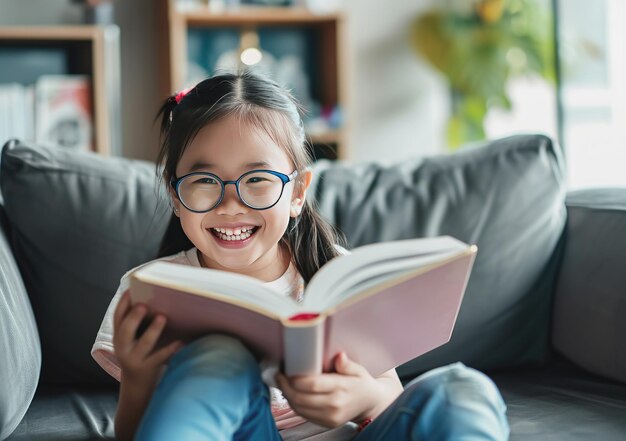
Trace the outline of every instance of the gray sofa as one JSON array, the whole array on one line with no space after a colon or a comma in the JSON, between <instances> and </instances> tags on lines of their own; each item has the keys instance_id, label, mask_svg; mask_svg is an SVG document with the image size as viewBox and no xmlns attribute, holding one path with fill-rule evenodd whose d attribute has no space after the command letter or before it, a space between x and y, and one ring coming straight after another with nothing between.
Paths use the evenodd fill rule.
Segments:
<instances>
[{"instance_id":1,"label":"gray sofa","mask_svg":"<svg viewBox=\"0 0 626 441\"><path fill-rule=\"evenodd\" d=\"M513 440L625 440L626 432L626 189L590 190L566 194L562 152L546 137L529 135L512 137L465 148L455 155L409 160L390 166L317 162L310 195L317 201L323 215L345 232L351 247L377 241L448 234L478 245L479 252L452 338L448 344L398 368L404 382L430 368L459 360L487 372L497 382L507 403ZM0 439L16 441L113 439L117 386L92 360L89 353L100 321L124 271L154 257L170 214L162 188L157 184L153 164L48 148L13 141L4 146L0 167L0 186L2 190L0 252Z\"/></svg>"}]
</instances>

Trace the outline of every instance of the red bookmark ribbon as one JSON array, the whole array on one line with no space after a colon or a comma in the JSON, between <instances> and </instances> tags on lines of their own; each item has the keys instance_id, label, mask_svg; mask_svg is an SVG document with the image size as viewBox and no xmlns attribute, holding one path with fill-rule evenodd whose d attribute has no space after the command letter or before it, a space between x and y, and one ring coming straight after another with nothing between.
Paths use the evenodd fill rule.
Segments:
<instances>
[{"instance_id":1,"label":"red bookmark ribbon","mask_svg":"<svg viewBox=\"0 0 626 441\"><path fill-rule=\"evenodd\" d=\"M316 318L319 317L319 313L302 313L291 316L288 320L293 321L298 321L311 320Z\"/></svg>"}]
</instances>

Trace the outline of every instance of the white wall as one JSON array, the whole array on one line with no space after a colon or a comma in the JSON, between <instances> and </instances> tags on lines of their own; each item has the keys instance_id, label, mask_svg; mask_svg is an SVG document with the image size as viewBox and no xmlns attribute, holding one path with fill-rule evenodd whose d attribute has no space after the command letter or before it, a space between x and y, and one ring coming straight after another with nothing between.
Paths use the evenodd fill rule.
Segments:
<instances>
[{"instance_id":1,"label":"white wall","mask_svg":"<svg viewBox=\"0 0 626 441\"><path fill-rule=\"evenodd\" d=\"M77 22L80 18L80 11L78 5L70 3L70 0L0 0L0 25L13 25L22 24L35 25L56 24Z\"/></svg>"},{"instance_id":2,"label":"white wall","mask_svg":"<svg viewBox=\"0 0 626 441\"><path fill-rule=\"evenodd\" d=\"M345 6L348 23L349 70L348 87L351 129L350 133L352 156L355 161L378 160L393 162L410 156L431 154L443 151L445 139L445 125L448 111L447 88L444 80L424 61L418 57L409 42L409 28L413 20L422 12L433 4L435 0L345 0Z\"/></svg>"},{"instance_id":3,"label":"white wall","mask_svg":"<svg viewBox=\"0 0 626 441\"><path fill-rule=\"evenodd\" d=\"M154 116L164 101L160 87L162 75L158 70L163 67L159 60L158 33L155 0L119 0L114 2L116 21L121 30L122 100L124 155L131 157L155 160L159 149L158 142L159 123L153 125Z\"/></svg>"},{"instance_id":4,"label":"white wall","mask_svg":"<svg viewBox=\"0 0 626 441\"><path fill-rule=\"evenodd\" d=\"M379 160L389 162L415 155L424 155L442 151L447 107L445 83L434 71L417 57L409 44L409 25L419 12L431 5L435 0L344 0L348 24L348 85L351 152L354 161ZM136 158L155 159L157 150L157 127L151 125L154 115L161 103L158 87L159 73L156 20L154 14L154 0L122 0L114 2L116 19L121 29L123 155ZM0 24L49 24L76 23L80 21L80 8L68 0L0 0Z\"/></svg>"}]
</instances>

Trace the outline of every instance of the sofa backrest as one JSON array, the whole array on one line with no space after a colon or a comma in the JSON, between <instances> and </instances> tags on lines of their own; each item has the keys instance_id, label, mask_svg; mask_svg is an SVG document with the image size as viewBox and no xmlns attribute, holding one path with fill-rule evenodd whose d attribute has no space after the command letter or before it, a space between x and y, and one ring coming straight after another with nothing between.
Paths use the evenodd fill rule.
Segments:
<instances>
[{"instance_id":1,"label":"sofa backrest","mask_svg":"<svg viewBox=\"0 0 626 441\"><path fill-rule=\"evenodd\" d=\"M554 254L565 222L563 168L560 150L545 136L517 136L465 149L456 155L410 160L391 166L318 162L313 169L315 178L309 194L317 200L322 214L344 231L352 247L376 241L448 234L479 246L479 252L451 342L403 366L399 371L407 378L429 368L458 360L479 368L493 368L544 360L548 347L549 314L554 280ZM40 332L43 356L42 383L112 383L91 358L89 352L102 318L124 272L154 257L171 212L163 192L156 190L154 164L118 158L104 158L91 153L72 152L16 142L3 151L0 180L11 231L13 251L25 281Z\"/></svg>"},{"instance_id":2,"label":"sofa backrest","mask_svg":"<svg viewBox=\"0 0 626 441\"><path fill-rule=\"evenodd\" d=\"M43 354L41 384L116 384L91 358L90 351L103 316L124 272L154 257L165 226L168 205L157 191L154 163L116 158L106 158L95 154L43 147L27 143L14 142L7 145L2 152L0 180L7 216L11 226L11 242L14 255L19 265L38 325Z\"/></svg>"},{"instance_id":3,"label":"sofa backrest","mask_svg":"<svg viewBox=\"0 0 626 441\"><path fill-rule=\"evenodd\" d=\"M317 165L314 189L322 214L346 233L351 247L378 241L441 235L450 235L478 246L478 254L452 337L449 343L403 366L399 371L405 379L428 369L458 360L480 369L493 369L543 361L549 352L549 330L550 310L558 258L558 246L566 218L564 165L560 148L547 137L539 135L520 135L463 148L453 155L410 160L391 166L372 164L353 166L325 162Z\"/></svg>"}]
</instances>

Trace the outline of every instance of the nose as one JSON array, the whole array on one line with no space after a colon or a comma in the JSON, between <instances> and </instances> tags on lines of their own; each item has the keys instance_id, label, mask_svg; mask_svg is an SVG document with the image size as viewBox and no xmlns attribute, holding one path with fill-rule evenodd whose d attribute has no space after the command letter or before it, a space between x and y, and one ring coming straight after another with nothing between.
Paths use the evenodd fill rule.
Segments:
<instances>
[{"instance_id":1,"label":"nose","mask_svg":"<svg viewBox=\"0 0 626 441\"><path fill-rule=\"evenodd\" d=\"M247 212L248 208L241 200L238 196L236 186L232 183L226 183L224 189L224 195L221 203L217 206L215 210L217 214L231 215L242 214Z\"/></svg>"}]
</instances>

